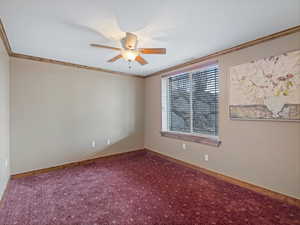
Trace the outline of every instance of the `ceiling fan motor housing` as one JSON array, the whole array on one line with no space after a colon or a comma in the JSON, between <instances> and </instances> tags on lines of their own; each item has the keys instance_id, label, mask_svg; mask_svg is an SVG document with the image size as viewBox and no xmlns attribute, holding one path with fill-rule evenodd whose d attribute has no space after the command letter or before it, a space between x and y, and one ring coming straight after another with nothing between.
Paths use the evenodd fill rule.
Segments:
<instances>
[{"instance_id":1,"label":"ceiling fan motor housing","mask_svg":"<svg viewBox=\"0 0 300 225\"><path fill-rule=\"evenodd\" d=\"M137 41L137 36L131 33L127 32L126 35L127 36L123 38L121 42L122 42L122 44L125 49L129 49L133 50L136 49L138 40Z\"/></svg>"},{"instance_id":2,"label":"ceiling fan motor housing","mask_svg":"<svg viewBox=\"0 0 300 225\"><path fill-rule=\"evenodd\" d=\"M129 62L134 61L136 61L142 65L145 65L149 63L139 54L166 54L166 49L164 48L137 48L138 40L136 35L132 33L127 32L126 35L121 41L122 48L113 47L99 44L91 44L92 47L96 47L109 49L116 50L120 52L119 55L116 56L109 60L108 61L109 63L114 62L121 58L122 58Z\"/></svg>"}]
</instances>

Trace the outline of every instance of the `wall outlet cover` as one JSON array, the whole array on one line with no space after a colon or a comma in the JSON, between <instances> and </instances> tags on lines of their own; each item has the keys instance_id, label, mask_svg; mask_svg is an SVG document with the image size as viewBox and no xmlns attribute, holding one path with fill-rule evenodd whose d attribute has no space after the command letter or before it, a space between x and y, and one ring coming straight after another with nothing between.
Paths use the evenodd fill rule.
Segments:
<instances>
[{"instance_id":1,"label":"wall outlet cover","mask_svg":"<svg viewBox=\"0 0 300 225\"><path fill-rule=\"evenodd\" d=\"M207 161L208 161L208 155L206 153L204 156L204 160Z\"/></svg>"},{"instance_id":2,"label":"wall outlet cover","mask_svg":"<svg viewBox=\"0 0 300 225\"><path fill-rule=\"evenodd\" d=\"M96 141L94 139L91 144L92 148L95 148L96 146Z\"/></svg>"}]
</instances>

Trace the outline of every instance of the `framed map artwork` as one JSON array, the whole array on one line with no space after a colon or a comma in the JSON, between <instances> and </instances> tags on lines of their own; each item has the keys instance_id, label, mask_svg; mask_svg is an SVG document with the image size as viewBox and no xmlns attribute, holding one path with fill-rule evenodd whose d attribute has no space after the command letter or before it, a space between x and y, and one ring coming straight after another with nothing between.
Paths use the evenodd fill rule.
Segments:
<instances>
[{"instance_id":1,"label":"framed map artwork","mask_svg":"<svg viewBox=\"0 0 300 225\"><path fill-rule=\"evenodd\" d=\"M230 86L229 109L230 119L249 120L271 120L294 121L300 121L300 50L290 52L277 56L273 56L266 58L235 66L230 68Z\"/></svg>"}]
</instances>

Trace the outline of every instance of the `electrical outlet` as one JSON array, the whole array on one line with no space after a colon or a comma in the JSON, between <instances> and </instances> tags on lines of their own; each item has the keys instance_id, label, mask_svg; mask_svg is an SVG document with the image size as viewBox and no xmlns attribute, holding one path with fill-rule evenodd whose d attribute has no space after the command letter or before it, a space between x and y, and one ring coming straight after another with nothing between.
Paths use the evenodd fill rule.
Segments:
<instances>
[{"instance_id":1,"label":"electrical outlet","mask_svg":"<svg viewBox=\"0 0 300 225\"><path fill-rule=\"evenodd\" d=\"M206 153L204 156L204 160L207 161L208 161L208 155Z\"/></svg>"},{"instance_id":2,"label":"electrical outlet","mask_svg":"<svg viewBox=\"0 0 300 225\"><path fill-rule=\"evenodd\" d=\"M108 138L106 142L108 146L109 145L110 145L111 142L109 138Z\"/></svg>"},{"instance_id":3,"label":"electrical outlet","mask_svg":"<svg viewBox=\"0 0 300 225\"><path fill-rule=\"evenodd\" d=\"M8 159L6 159L5 162L5 166L7 169L8 165Z\"/></svg>"},{"instance_id":4,"label":"electrical outlet","mask_svg":"<svg viewBox=\"0 0 300 225\"><path fill-rule=\"evenodd\" d=\"M182 143L182 149L185 150L186 150L186 144L184 143Z\"/></svg>"},{"instance_id":5,"label":"electrical outlet","mask_svg":"<svg viewBox=\"0 0 300 225\"><path fill-rule=\"evenodd\" d=\"M94 139L91 144L92 148L95 148L96 146L96 141Z\"/></svg>"}]
</instances>

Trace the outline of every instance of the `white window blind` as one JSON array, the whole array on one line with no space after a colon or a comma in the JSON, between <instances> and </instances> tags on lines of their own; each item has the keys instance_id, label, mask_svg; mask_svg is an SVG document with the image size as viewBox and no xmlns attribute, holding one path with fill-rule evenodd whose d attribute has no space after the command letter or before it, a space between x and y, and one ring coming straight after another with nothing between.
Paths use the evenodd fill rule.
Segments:
<instances>
[{"instance_id":1,"label":"white window blind","mask_svg":"<svg viewBox=\"0 0 300 225\"><path fill-rule=\"evenodd\" d=\"M178 76L170 77L168 84L168 94L169 98L168 105L168 126L170 131L190 132L191 126L191 104L190 106L191 100L191 86L190 77L188 73Z\"/></svg>"},{"instance_id":2,"label":"white window blind","mask_svg":"<svg viewBox=\"0 0 300 225\"><path fill-rule=\"evenodd\" d=\"M163 127L166 131L196 134L202 134L212 136L218 136L218 95L219 91L218 84L218 78L219 70L217 65L210 65L210 66L196 70L164 78L162 91L163 115L162 117Z\"/></svg>"}]
</instances>

